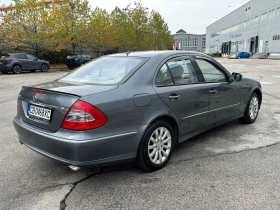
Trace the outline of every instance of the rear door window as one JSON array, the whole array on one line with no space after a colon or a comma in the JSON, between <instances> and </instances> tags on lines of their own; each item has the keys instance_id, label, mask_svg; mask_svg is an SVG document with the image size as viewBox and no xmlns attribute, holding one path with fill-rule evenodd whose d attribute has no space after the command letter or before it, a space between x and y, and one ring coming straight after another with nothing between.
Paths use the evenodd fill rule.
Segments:
<instances>
[{"instance_id":1,"label":"rear door window","mask_svg":"<svg viewBox=\"0 0 280 210\"><path fill-rule=\"evenodd\" d=\"M26 57L27 55L28 60L35 60L37 58L31 55L27 54Z\"/></svg>"},{"instance_id":2,"label":"rear door window","mask_svg":"<svg viewBox=\"0 0 280 210\"><path fill-rule=\"evenodd\" d=\"M147 61L147 58L133 57L102 57L88 64L81 67L72 73L61 79L60 81L65 82L83 83L94 84L105 84L109 85L113 84L117 84L128 75L132 72L136 70Z\"/></svg>"},{"instance_id":3,"label":"rear door window","mask_svg":"<svg viewBox=\"0 0 280 210\"><path fill-rule=\"evenodd\" d=\"M158 73L155 81L157 87L158 86L165 86L172 85L173 83L173 81L169 70L166 64L164 64L161 68Z\"/></svg>"},{"instance_id":4,"label":"rear door window","mask_svg":"<svg viewBox=\"0 0 280 210\"><path fill-rule=\"evenodd\" d=\"M173 61L167 62L167 64L174 79L175 84L181 85L186 84L192 84L197 83L199 82L193 66L190 60L188 59L179 59Z\"/></svg>"},{"instance_id":5,"label":"rear door window","mask_svg":"<svg viewBox=\"0 0 280 210\"><path fill-rule=\"evenodd\" d=\"M26 59L27 61L27 56L24 54L18 54L13 56L16 58L19 59Z\"/></svg>"}]
</instances>

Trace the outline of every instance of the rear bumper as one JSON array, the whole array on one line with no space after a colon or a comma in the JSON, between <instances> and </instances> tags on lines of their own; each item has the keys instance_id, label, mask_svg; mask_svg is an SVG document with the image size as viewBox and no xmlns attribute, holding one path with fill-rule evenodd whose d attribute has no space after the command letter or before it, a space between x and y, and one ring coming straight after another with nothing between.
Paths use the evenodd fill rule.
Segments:
<instances>
[{"instance_id":1,"label":"rear bumper","mask_svg":"<svg viewBox=\"0 0 280 210\"><path fill-rule=\"evenodd\" d=\"M129 163L134 161L137 155L138 146L141 139L139 134L136 130L128 132L111 135L105 134L106 136L94 139L76 140L72 140L59 137L54 133L49 133L38 129L33 126L22 121L21 117L17 116L13 122L15 128L18 134L19 141L31 149L43 155L69 165L73 165L81 167L96 167L117 164Z\"/></svg>"},{"instance_id":2,"label":"rear bumper","mask_svg":"<svg viewBox=\"0 0 280 210\"><path fill-rule=\"evenodd\" d=\"M0 71L3 72L7 72L12 70L12 66L10 65L0 65Z\"/></svg>"}]
</instances>

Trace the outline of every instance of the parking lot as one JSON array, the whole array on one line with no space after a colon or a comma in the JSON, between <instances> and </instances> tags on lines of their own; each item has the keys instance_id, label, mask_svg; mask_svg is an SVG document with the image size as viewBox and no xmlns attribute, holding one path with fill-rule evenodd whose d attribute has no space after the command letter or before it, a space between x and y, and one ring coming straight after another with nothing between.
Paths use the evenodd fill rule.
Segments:
<instances>
[{"instance_id":1,"label":"parking lot","mask_svg":"<svg viewBox=\"0 0 280 210\"><path fill-rule=\"evenodd\" d=\"M251 125L243 125L237 120L200 135L181 145L175 151L169 164L162 170L151 173L146 173L139 170L132 165L128 165L91 169L85 169L74 172L64 165L42 156L19 144L12 122L16 112L16 102L17 96L22 86L46 82L63 76L66 72L31 73L0 75L0 193L0 209L149 209L280 209L280 180L279 176L280 166L280 61L266 60L240 60L218 59L229 71L241 73L245 77L256 79L263 85L263 103L256 123Z\"/></svg>"}]
</instances>

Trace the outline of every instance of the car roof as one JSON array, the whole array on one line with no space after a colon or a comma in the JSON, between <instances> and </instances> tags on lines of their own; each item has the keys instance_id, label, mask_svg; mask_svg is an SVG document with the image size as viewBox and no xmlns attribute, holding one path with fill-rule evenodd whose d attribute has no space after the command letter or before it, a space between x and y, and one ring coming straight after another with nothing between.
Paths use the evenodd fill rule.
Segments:
<instances>
[{"instance_id":1,"label":"car roof","mask_svg":"<svg viewBox=\"0 0 280 210\"><path fill-rule=\"evenodd\" d=\"M180 50L180 51L171 50L167 50L165 51L137 51L120 53L108 55L108 56L113 57L121 56L136 57L146 57L150 58L157 57L167 57L175 55L201 55L209 57L206 54L194 51L184 51Z\"/></svg>"}]
</instances>

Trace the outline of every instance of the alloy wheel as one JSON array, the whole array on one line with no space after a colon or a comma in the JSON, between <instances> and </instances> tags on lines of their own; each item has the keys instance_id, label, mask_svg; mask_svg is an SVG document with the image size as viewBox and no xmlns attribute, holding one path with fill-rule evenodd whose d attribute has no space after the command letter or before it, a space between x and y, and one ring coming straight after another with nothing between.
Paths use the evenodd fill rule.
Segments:
<instances>
[{"instance_id":1,"label":"alloy wheel","mask_svg":"<svg viewBox=\"0 0 280 210\"><path fill-rule=\"evenodd\" d=\"M168 157L171 151L172 141L171 135L168 129L164 127L159 127L154 131L150 137L148 144L148 154L151 161L155 164L160 164L164 162Z\"/></svg>"},{"instance_id":2,"label":"alloy wheel","mask_svg":"<svg viewBox=\"0 0 280 210\"><path fill-rule=\"evenodd\" d=\"M21 67L18 65L16 65L15 67L14 65L13 72L17 74L21 73Z\"/></svg>"},{"instance_id":3,"label":"alloy wheel","mask_svg":"<svg viewBox=\"0 0 280 210\"><path fill-rule=\"evenodd\" d=\"M257 116L259 108L259 103L257 98L255 97L254 96L251 100L249 110L249 114L251 119L254 120Z\"/></svg>"},{"instance_id":4,"label":"alloy wheel","mask_svg":"<svg viewBox=\"0 0 280 210\"><path fill-rule=\"evenodd\" d=\"M42 69L43 72L48 71L48 66L45 64L43 64L41 69Z\"/></svg>"}]
</instances>

